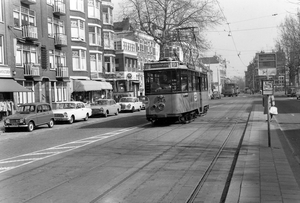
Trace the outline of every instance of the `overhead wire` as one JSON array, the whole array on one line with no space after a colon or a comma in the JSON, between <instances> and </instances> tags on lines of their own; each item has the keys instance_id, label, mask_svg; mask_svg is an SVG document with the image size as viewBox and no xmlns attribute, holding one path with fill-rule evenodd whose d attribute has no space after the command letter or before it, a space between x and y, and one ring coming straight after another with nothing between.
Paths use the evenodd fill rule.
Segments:
<instances>
[{"instance_id":1,"label":"overhead wire","mask_svg":"<svg viewBox=\"0 0 300 203\"><path fill-rule=\"evenodd\" d=\"M237 55L242 64L246 67L247 67L243 61L242 60L240 56L241 54L240 50L239 52L236 46L236 44L233 36L232 33L229 23L218 1L219 0L215 0L225 20L229 30L228 35L229 36L230 36L233 42Z\"/></svg>"}]
</instances>

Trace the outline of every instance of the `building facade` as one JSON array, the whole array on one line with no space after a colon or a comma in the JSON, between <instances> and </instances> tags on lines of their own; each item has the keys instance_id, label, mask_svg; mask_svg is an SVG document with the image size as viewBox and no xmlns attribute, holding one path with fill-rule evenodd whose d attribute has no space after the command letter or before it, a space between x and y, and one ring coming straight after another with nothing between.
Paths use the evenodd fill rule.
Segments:
<instances>
[{"instance_id":1,"label":"building facade","mask_svg":"<svg viewBox=\"0 0 300 203\"><path fill-rule=\"evenodd\" d=\"M33 0L0 0L0 73L6 73L1 76L9 77L26 89L22 92L17 90L12 92L12 100L17 104L32 102L46 102L50 103L59 101L80 100L88 102L92 102L99 97L112 97L112 85L105 81L106 74L110 74L115 73L114 64L113 21L112 11L113 5L110 0L45 0L41 1Z\"/></svg>"}]
</instances>

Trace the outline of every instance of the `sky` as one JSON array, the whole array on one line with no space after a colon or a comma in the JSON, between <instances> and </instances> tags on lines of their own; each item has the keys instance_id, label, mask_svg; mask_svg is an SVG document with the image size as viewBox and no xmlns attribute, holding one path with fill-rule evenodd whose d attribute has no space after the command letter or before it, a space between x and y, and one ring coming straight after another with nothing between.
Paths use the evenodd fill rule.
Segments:
<instances>
[{"instance_id":1,"label":"sky","mask_svg":"<svg viewBox=\"0 0 300 203\"><path fill-rule=\"evenodd\" d=\"M296 17L297 8L300 8L300 5L295 3L300 1L296 0L218 0L215 9L220 11L226 20L222 23L212 28L207 29L204 34L211 45L211 49L202 54L206 57L215 55L219 55L227 61L227 77L231 78L235 76L240 77L244 77L248 66L252 61L255 56L255 54L261 51L270 52L275 48L276 40L279 38L280 34L278 26L282 23L287 16L291 16ZM123 0L111 0L114 4L114 14L116 17L120 10L119 4Z\"/></svg>"}]
</instances>

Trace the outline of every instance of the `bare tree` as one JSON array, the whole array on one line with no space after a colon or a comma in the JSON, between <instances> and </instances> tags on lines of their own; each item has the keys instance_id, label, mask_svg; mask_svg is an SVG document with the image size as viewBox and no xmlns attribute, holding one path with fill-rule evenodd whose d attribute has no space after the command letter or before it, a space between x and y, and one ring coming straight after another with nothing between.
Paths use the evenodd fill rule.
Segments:
<instances>
[{"instance_id":1,"label":"bare tree","mask_svg":"<svg viewBox=\"0 0 300 203\"><path fill-rule=\"evenodd\" d=\"M300 53L300 15L299 11L297 17L291 16L286 17L283 23L282 22L279 28L280 34L279 40L278 38L277 43L277 47L281 47L284 51L286 53L287 59L287 65L289 69L290 78L293 83L296 81L299 69L300 63L300 57L299 59Z\"/></svg>"},{"instance_id":2,"label":"bare tree","mask_svg":"<svg viewBox=\"0 0 300 203\"><path fill-rule=\"evenodd\" d=\"M180 43L185 51L195 55L195 49L200 52L206 49L210 46L204 36L203 31L209 27L220 23L222 19L220 13L215 10L215 6L216 0L125 0L123 3L123 18L129 18L132 24L138 29L153 37L156 42L160 45L161 54L165 47L174 43ZM188 52L187 48L191 49ZM194 50L191 50L192 46Z\"/></svg>"}]
</instances>

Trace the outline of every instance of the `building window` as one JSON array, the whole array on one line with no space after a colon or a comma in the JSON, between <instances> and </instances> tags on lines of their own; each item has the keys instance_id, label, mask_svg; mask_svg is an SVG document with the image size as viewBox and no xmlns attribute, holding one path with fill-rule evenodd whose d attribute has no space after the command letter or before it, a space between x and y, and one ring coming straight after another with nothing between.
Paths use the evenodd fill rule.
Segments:
<instances>
[{"instance_id":1,"label":"building window","mask_svg":"<svg viewBox=\"0 0 300 203\"><path fill-rule=\"evenodd\" d=\"M35 25L36 23L35 11L28 9L24 7L15 6L14 10L13 11L14 23L14 27L20 28L21 26L28 25Z\"/></svg>"},{"instance_id":2,"label":"building window","mask_svg":"<svg viewBox=\"0 0 300 203\"><path fill-rule=\"evenodd\" d=\"M47 4L51 6L55 5L54 4L54 0L47 0Z\"/></svg>"},{"instance_id":3,"label":"building window","mask_svg":"<svg viewBox=\"0 0 300 203\"><path fill-rule=\"evenodd\" d=\"M97 26L89 26L89 44L92 45L97 45L101 46L101 28Z\"/></svg>"},{"instance_id":4,"label":"building window","mask_svg":"<svg viewBox=\"0 0 300 203\"><path fill-rule=\"evenodd\" d=\"M85 22L83 20L79 19L71 19L71 36L72 40L78 40L85 41Z\"/></svg>"},{"instance_id":5,"label":"building window","mask_svg":"<svg viewBox=\"0 0 300 203\"><path fill-rule=\"evenodd\" d=\"M86 71L86 51L81 49L72 49L72 54L73 70L76 71Z\"/></svg>"},{"instance_id":6,"label":"building window","mask_svg":"<svg viewBox=\"0 0 300 203\"><path fill-rule=\"evenodd\" d=\"M2 5L2 0L0 0L0 22L4 21L3 20L3 16Z\"/></svg>"},{"instance_id":7,"label":"building window","mask_svg":"<svg viewBox=\"0 0 300 203\"><path fill-rule=\"evenodd\" d=\"M72 10L84 12L84 0L74 0L70 1L70 10Z\"/></svg>"},{"instance_id":8,"label":"building window","mask_svg":"<svg viewBox=\"0 0 300 203\"><path fill-rule=\"evenodd\" d=\"M96 72L100 73L104 72L102 70L102 54L98 53L90 53L90 62L91 72Z\"/></svg>"},{"instance_id":9,"label":"building window","mask_svg":"<svg viewBox=\"0 0 300 203\"><path fill-rule=\"evenodd\" d=\"M113 32L105 31L103 31L104 39L104 48L107 49L114 49L114 45Z\"/></svg>"},{"instance_id":10,"label":"building window","mask_svg":"<svg viewBox=\"0 0 300 203\"><path fill-rule=\"evenodd\" d=\"M114 57L110 56L106 56L104 57L105 61L105 69L106 73L113 73L115 72L115 68Z\"/></svg>"},{"instance_id":11,"label":"building window","mask_svg":"<svg viewBox=\"0 0 300 203\"><path fill-rule=\"evenodd\" d=\"M122 46L121 41L117 41L115 42L114 43L114 49L117 50L122 50Z\"/></svg>"},{"instance_id":12,"label":"building window","mask_svg":"<svg viewBox=\"0 0 300 203\"><path fill-rule=\"evenodd\" d=\"M30 92L19 92L17 93L18 95L17 103L19 104L35 102L34 95L35 95L34 92L34 82L29 82L17 81L19 84L32 91Z\"/></svg>"},{"instance_id":13,"label":"building window","mask_svg":"<svg viewBox=\"0 0 300 203\"><path fill-rule=\"evenodd\" d=\"M57 69L59 67L65 67L66 65L66 55L65 53L58 50L49 50L49 61L50 69Z\"/></svg>"},{"instance_id":14,"label":"building window","mask_svg":"<svg viewBox=\"0 0 300 203\"><path fill-rule=\"evenodd\" d=\"M88 17L91 18L95 18L100 20L100 1L98 0L89 0L88 3Z\"/></svg>"},{"instance_id":15,"label":"building window","mask_svg":"<svg viewBox=\"0 0 300 203\"><path fill-rule=\"evenodd\" d=\"M60 19L52 18L48 18L48 36L50 37L54 37L55 34L65 34L65 28L64 21L58 20Z\"/></svg>"},{"instance_id":16,"label":"building window","mask_svg":"<svg viewBox=\"0 0 300 203\"><path fill-rule=\"evenodd\" d=\"M4 40L3 39L4 37L0 35L0 64L4 64L4 49L3 42ZM1 2L1 0L0 0L0 4Z\"/></svg>"},{"instance_id":17,"label":"building window","mask_svg":"<svg viewBox=\"0 0 300 203\"><path fill-rule=\"evenodd\" d=\"M104 9L103 7L103 23L106 24L113 24L113 9L109 7L105 7Z\"/></svg>"},{"instance_id":18,"label":"building window","mask_svg":"<svg viewBox=\"0 0 300 203\"><path fill-rule=\"evenodd\" d=\"M25 45L18 43L16 46L16 65L19 66L23 66L23 64L37 64L38 60L37 62L38 57L37 52L37 46Z\"/></svg>"}]
</instances>

